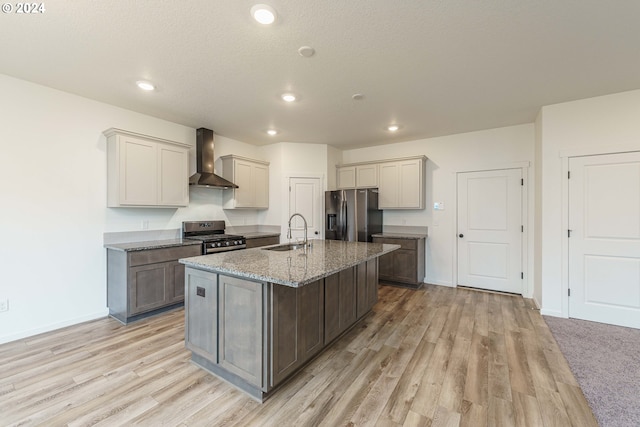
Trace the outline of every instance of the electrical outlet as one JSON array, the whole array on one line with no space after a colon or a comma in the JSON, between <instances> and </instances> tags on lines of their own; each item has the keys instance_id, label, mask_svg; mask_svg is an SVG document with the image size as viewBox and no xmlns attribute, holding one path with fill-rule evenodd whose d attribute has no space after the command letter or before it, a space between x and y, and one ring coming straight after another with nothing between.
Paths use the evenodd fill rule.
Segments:
<instances>
[{"instance_id":1,"label":"electrical outlet","mask_svg":"<svg viewBox=\"0 0 640 427\"><path fill-rule=\"evenodd\" d=\"M8 299L4 298L6 299L0 299L0 312L4 312L9 310L9 303Z\"/></svg>"}]
</instances>

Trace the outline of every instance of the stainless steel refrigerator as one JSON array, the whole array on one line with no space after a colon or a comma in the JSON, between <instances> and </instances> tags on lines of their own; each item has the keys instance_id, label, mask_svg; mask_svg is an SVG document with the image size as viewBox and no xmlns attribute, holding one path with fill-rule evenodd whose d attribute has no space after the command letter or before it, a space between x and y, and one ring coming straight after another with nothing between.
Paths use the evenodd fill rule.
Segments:
<instances>
[{"instance_id":1,"label":"stainless steel refrigerator","mask_svg":"<svg viewBox=\"0 0 640 427\"><path fill-rule=\"evenodd\" d=\"M383 211L378 208L378 189L350 189L348 190L325 191L325 239L368 242L372 241L372 234L382 233Z\"/></svg>"}]
</instances>

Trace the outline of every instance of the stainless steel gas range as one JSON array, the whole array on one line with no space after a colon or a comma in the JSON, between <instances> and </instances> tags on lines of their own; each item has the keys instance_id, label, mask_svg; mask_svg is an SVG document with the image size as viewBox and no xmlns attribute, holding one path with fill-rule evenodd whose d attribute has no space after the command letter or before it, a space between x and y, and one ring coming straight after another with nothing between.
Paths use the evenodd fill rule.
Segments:
<instances>
[{"instance_id":1,"label":"stainless steel gas range","mask_svg":"<svg viewBox=\"0 0 640 427\"><path fill-rule=\"evenodd\" d=\"M246 240L244 236L236 235L231 235L225 234L225 221L220 221L213 220L209 221L186 221L182 223L182 237L185 239L198 240L202 242L202 254L211 254L242 249L246 249Z\"/></svg>"}]
</instances>

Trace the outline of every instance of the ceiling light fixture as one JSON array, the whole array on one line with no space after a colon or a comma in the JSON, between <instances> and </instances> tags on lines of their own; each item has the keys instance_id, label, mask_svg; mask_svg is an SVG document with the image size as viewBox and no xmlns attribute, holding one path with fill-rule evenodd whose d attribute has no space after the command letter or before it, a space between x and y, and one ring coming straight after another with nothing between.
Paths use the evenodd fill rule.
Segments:
<instances>
[{"instance_id":1,"label":"ceiling light fixture","mask_svg":"<svg viewBox=\"0 0 640 427\"><path fill-rule=\"evenodd\" d=\"M269 129L268 131L267 129L267 134L271 136L273 136L277 135L278 132L277 131L273 129Z\"/></svg>"},{"instance_id":2,"label":"ceiling light fixture","mask_svg":"<svg viewBox=\"0 0 640 427\"><path fill-rule=\"evenodd\" d=\"M353 94L352 97L353 100L357 100L358 101L363 99L364 97L364 95L360 93L355 93L357 94Z\"/></svg>"},{"instance_id":3,"label":"ceiling light fixture","mask_svg":"<svg viewBox=\"0 0 640 427\"><path fill-rule=\"evenodd\" d=\"M137 81L136 84L140 89L147 91L151 91L155 90L155 86L151 83L147 81Z\"/></svg>"},{"instance_id":4,"label":"ceiling light fixture","mask_svg":"<svg viewBox=\"0 0 640 427\"><path fill-rule=\"evenodd\" d=\"M315 53L315 49L309 46L303 46L298 49L298 53L302 56L307 58L313 56Z\"/></svg>"},{"instance_id":5,"label":"ceiling light fixture","mask_svg":"<svg viewBox=\"0 0 640 427\"><path fill-rule=\"evenodd\" d=\"M284 93L286 94L282 94L281 97L285 102L293 102L297 99L295 95L291 93Z\"/></svg>"},{"instance_id":6,"label":"ceiling light fixture","mask_svg":"<svg viewBox=\"0 0 640 427\"><path fill-rule=\"evenodd\" d=\"M250 11L252 16L255 20L261 24L265 25L269 25L275 22L277 16L275 10L271 7L267 5L263 4L257 4L252 7Z\"/></svg>"},{"instance_id":7,"label":"ceiling light fixture","mask_svg":"<svg viewBox=\"0 0 640 427\"><path fill-rule=\"evenodd\" d=\"M400 126L396 124L392 125L389 125L387 128L388 131L394 132L400 129Z\"/></svg>"}]
</instances>

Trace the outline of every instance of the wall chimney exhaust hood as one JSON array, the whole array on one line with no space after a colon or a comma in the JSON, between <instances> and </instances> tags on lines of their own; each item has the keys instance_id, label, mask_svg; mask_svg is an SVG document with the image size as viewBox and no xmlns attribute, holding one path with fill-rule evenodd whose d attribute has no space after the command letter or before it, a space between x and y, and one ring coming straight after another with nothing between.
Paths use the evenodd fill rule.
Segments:
<instances>
[{"instance_id":1,"label":"wall chimney exhaust hood","mask_svg":"<svg viewBox=\"0 0 640 427\"><path fill-rule=\"evenodd\" d=\"M198 128L196 136L196 156L197 164L196 173L189 178L189 185L201 187L217 188L224 189L239 188L237 185L215 174L214 173L214 131L204 128Z\"/></svg>"}]
</instances>

